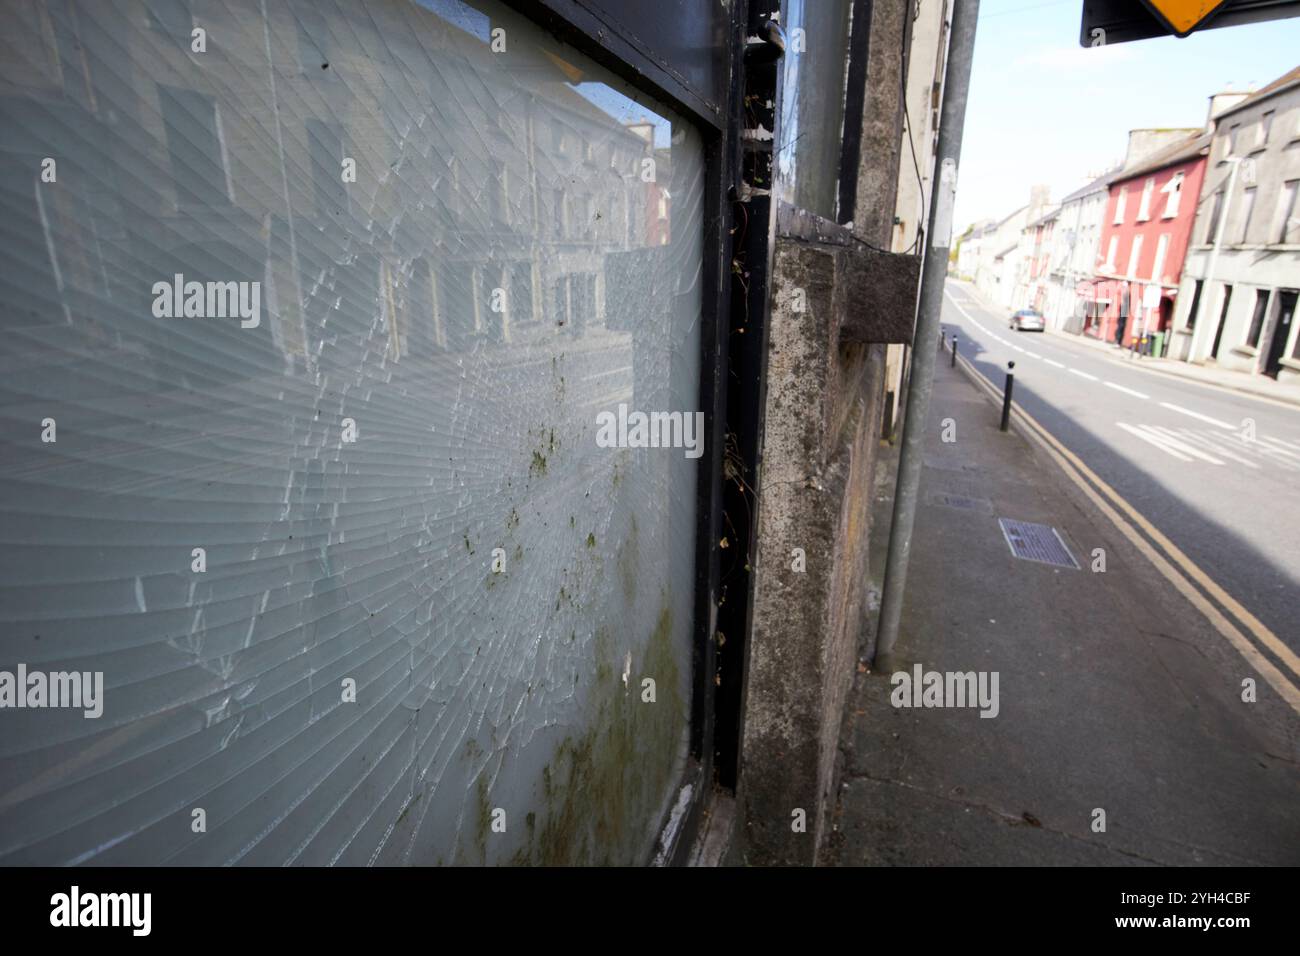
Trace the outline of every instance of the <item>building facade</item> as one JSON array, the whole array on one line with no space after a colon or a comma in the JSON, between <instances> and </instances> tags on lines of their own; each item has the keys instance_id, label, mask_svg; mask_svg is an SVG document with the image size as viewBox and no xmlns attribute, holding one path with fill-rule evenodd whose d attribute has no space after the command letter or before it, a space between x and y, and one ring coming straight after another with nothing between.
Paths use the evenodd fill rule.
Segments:
<instances>
[{"instance_id":1,"label":"building facade","mask_svg":"<svg viewBox=\"0 0 1300 956\"><path fill-rule=\"evenodd\" d=\"M1300 287L1300 118L1300 71L1299 67L1250 96L1242 98L1219 114L1208 157L1207 183L1197 215L1180 290L1172 357L1247 373L1272 376L1281 381L1300 381L1300 337L1295 316Z\"/></svg>"},{"instance_id":2,"label":"building facade","mask_svg":"<svg viewBox=\"0 0 1300 956\"><path fill-rule=\"evenodd\" d=\"M1166 334L1171 330L1179 279L1194 220L1210 136L1199 132L1126 167L1109 182L1107 206L1099 240L1099 261L1089 295L1093 308L1083 327L1084 333L1128 347L1149 339L1154 333Z\"/></svg>"},{"instance_id":3,"label":"building facade","mask_svg":"<svg viewBox=\"0 0 1300 956\"><path fill-rule=\"evenodd\" d=\"M979 240L974 276L976 286L987 299L1001 306L1009 305L1014 291L1014 253L1020 242L1020 235L1026 222L1029 206L1019 208L987 229Z\"/></svg>"},{"instance_id":4,"label":"building facade","mask_svg":"<svg viewBox=\"0 0 1300 956\"><path fill-rule=\"evenodd\" d=\"M1107 202L1109 173L1091 181L1062 200L1054 224L1048 270L1045 279L1046 289L1044 313L1049 328L1076 333L1082 329L1089 302L1088 295L1078 295L1079 283L1084 280L1086 290L1097 266L1098 249Z\"/></svg>"},{"instance_id":5,"label":"building facade","mask_svg":"<svg viewBox=\"0 0 1300 956\"><path fill-rule=\"evenodd\" d=\"M972 280L981 294L1001 308L1016 309L1031 307L1037 286L1030 281L1036 244L1041 238L1031 227L1051 211L1049 186L1036 185L1030 188L1029 202L1002 218L977 224L963 237L957 252L957 269L959 274Z\"/></svg>"},{"instance_id":6,"label":"building facade","mask_svg":"<svg viewBox=\"0 0 1300 956\"><path fill-rule=\"evenodd\" d=\"M1054 289L1051 283L1052 261L1057 248L1058 209L1052 208L1028 225L1024 231L1021 248L1024 277L1015 301L1025 303L1024 308L1031 308L1045 315L1049 308L1049 304L1054 305Z\"/></svg>"},{"instance_id":7,"label":"building facade","mask_svg":"<svg viewBox=\"0 0 1300 956\"><path fill-rule=\"evenodd\" d=\"M946 62L951 0L917 0L911 22L908 54L904 62L906 73L906 99L899 152L900 163L891 250L896 253L917 254L923 250L934 155L937 145L940 106ZM890 344L886 352L886 405L882 433L888 438L897 432L902 416L902 396L906 386L909 348L902 344Z\"/></svg>"},{"instance_id":8,"label":"building facade","mask_svg":"<svg viewBox=\"0 0 1300 956\"><path fill-rule=\"evenodd\" d=\"M971 225L958 241L956 257L953 265L956 276L968 281L973 281L977 272L981 245L986 232L993 223L985 220Z\"/></svg>"}]
</instances>

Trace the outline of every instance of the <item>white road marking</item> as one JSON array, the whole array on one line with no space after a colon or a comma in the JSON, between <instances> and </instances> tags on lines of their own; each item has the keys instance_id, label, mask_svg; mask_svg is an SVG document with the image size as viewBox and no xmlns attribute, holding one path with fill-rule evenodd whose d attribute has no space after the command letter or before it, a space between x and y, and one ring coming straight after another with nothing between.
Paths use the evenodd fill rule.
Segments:
<instances>
[{"instance_id":1,"label":"white road marking","mask_svg":"<svg viewBox=\"0 0 1300 956\"><path fill-rule=\"evenodd\" d=\"M1173 429L1150 425L1139 426L1162 439L1172 447L1192 456L1216 465L1224 465L1224 461L1209 454L1182 440L1178 434Z\"/></svg>"},{"instance_id":2,"label":"white road marking","mask_svg":"<svg viewBox=\"0 0 1300 956\"><path fill-rule=\"evenodd\" d=\"M975 321L971 315L969 315L957 300L945 289L944 293L964 317L971 321Z\"/></svg>"},{"instance_id":3,"label":"white road marking","mask_svg":"<svg viewBox=\"0 0 1300 956\"><path fill-rule=\"evenodd\" d=\"M1019 352L1023 353L1027 350L1017 345L1011 344L1010 347Z\"/></svg>"},{"instance_id":4,"label":"white road marking","mask_svg":"<svg viewBox=\"0 0 1300 956\"><path fill-rule=\"evenodd\" d=\"M1238 426L1199 413L1168 402L1160 402L1159 404L1163 407L1226 429L1232 430L1236 430Z\"/></svg>"},{"instance_id":5,"label":"white road marking","mask_svg":"<svg viewBox=\"0 0 1300 956\"><path fill-rule=\"evenodd\" d=\"M1201 435L1189 429L1179 429L1178 433L1184 441L1192 442L1200 447L1207 448L1216 454L1237 462L1251 469L1258 470L1258 465L1225 449L1220 441L1216 441L1208 435ZM1216 432L1213 438L1220 438Z\"/></svg>"},{"instance_id":6,"label":"white road marking","mask_svg":"<svg viewBox=\"0 0 1300 956\"><path fill-rule=\"evenodd\" d=\"M1048 364L1061 369L1065 369L1066 367L1063 363L1050 359L1045 358L1044 361Z\"/></svg>"},{"instance_id":7,"label":"white road marking","mask_svg":"<svg viewBox=\"0 0 1300 956\"><path fill-rule=\"evenodd\" d=\"M1091 381L1099 381L1098 377L1078 370L1073 368L1069 368L1068 371L1073 374L1077 375Z\"/></svg>"},{"instance_id":8,"label":"white road marking","mask_svg":"<svg viewBox=\"0 0 1300 956\"><path fill-rule=\"evenodd\" d=\"M1261 436L1257 435L1255 441L1271 446L1277 453L1289 457L1300 459L1300 455L1295 452L1287 449L1294 447L1286 443L1268 436Z\"/></svg>"},{"instance_id":9,"label":"white road marking","mask_svg":"<svg viewBox=\"0 0 1300 956\"><path fill-rule=\"evenodd\" d=\"M1116 422L1116 425L1133 435L1151 444L1170 455L1186 462L1193 462L1192 458L1174 450L1166 446L1164 443L1140 430L1122 422Z\"/></svg>"},{"instance_id":10,"label":"white road marking","mask_svg":"<svg viewBox=\"0 0 1300 956\"><path fill-rule=\"evenodd\" d=\"M1295 460L1289 453L1259 440L1248 440L1239 433L1235 432L1225 434L1221 432L1214 432L1213 437L1220 441L1230 443L1235 450L1250 455L1257 455L1269 463L1288 471L1295 471L1300 470L1300 461Z\"/></svg>"},{"instance_id":11,"label":"white road marking","mask_svg":"<svg viewBox=\"0 0 1300 956\"><path fill-rule=\"evenodd\" d=\"M1290 448L1297 450L1300 450L1300 443L1287 441L1270 436L1264 436L1271 442Z\"/></svg>"},{"instance_id":12,"label":"white road marking","mask_svg":"<svg viewBox=\"0 0 1300 956\"><path fill-rule=\"evenodd\" d=\"M1268 461L1275 465L1289 471L1300 471L1300 462L1293 461L1283 458L1274 457L1270 454Z\"/></svg>"},{"instance_id":13,"label":"white road marking","mask_svg":"<svg viewBox=\"0 0 1300 956\"><path fill-rule=\"evenodd\" d=\"M1125 393L1140 399L1149 399L1148 395L1126 387L1107 381L1102 383L1108 387Z\"/></svg>"},{"instance_id":14,"label":"white road marking","mask_svg":"<svg viewBox=\"0 0 1300 956\"><path fill-rule=\"evenodd\" d=\"M1042 357L1036 353L1026 350L1025 350L1027 355L1033 358L1038 359L1042 359Z\"/></svg>"}]
</instances>

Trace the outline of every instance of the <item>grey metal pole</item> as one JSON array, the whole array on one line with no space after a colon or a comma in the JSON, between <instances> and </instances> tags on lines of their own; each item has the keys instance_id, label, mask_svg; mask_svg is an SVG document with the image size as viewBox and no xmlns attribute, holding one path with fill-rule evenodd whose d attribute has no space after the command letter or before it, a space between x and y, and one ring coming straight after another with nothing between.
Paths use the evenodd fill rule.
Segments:
<instances>
[{"instance_id":1,"label":"grey metal pole","mask_svg":"<svg viewBox=\"0 0 1300 956\"><path fill-rule=\"evenodd\" d=\"M1213 297L1213 280L1221 247L1224 229L1231 206L1237 176L1243 157L1229 156L1225 159L1232 165L1224 196L1223 204L1216 227L1212 251L1206 268L1203 289L1206 296ZM1196 363L1198 348L1205 323L1189 313L1189 318L1196 322L1193 332L1186 361L1189 365ZM1213 315L1214 309L1213 304L1208 311Z\"/></svg>"},{"instance_id":2,"label":"grey metal pole","mask_svg":"<svg viewBox=\"0 0 1300 956\"><path fill-rule=\"evenodd\" d=\"M941 325L941 312L953 225L952 219L979 4L979 0L954 0L947 65L943 86L939 134L932 178L933 194L930 206L926 250L922 270L917 323L913 338L911 379L906 406L873 669L878 672L893 671L893 651L898 635L918 495L924 443L937 356L933 343Z\"/></svg>"}]
</instances>

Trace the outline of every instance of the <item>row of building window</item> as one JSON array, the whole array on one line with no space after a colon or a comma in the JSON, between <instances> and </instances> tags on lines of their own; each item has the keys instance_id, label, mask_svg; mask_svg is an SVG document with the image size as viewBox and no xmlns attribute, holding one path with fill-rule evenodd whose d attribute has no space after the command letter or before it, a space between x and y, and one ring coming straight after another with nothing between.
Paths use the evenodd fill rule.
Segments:
<instances>
[{"instance_id":1,"label":"row of building window","mask_svg":"<svg viewBox=\"0 0 1300 956\"><path fill-rule=\"evenodd\" d=\"M1263 113L1255 127L1255 138L1248 151L1255 152L1265 149L1271 141L1276 113L1272 110ZM1241 134L1242 124L1238 123L1230 125L1224 151L1218 162L1225 162L1228 157L1238 155L1238 149L1241 144ZM1300 138L1300 112L1297 112L1291 139Z\"/></svg>"},{"instance_id":2,"label":"row of building window","mask_svg":"<svg viewBox=\"0 0 1300 956\"><path fill-rule=\"evenodd\" d=\"M1300 190L1300 180L1289 180L1284 182L1278 196L1273 225L1265 240L1270 243L1285 244L1300 241L1300 223L1296 218L1297 194ZM1242 228L1237 241L1243 244L1249 241L1256 208L1257 186L1244 188L1242 195L1243 210L1242 217ZM1202 240L1203 244L1212 244L1215 240L1223 210L1225 191L1221 189L1213 193L1211 210Z\"/></svg>"},{"instance_id":3,"label":"row of building window","mask_svg":"<svg viewBox=\"0 0 1300 956\"><path fill-rule=\"evenodd\" d=\"M1300 241L1300 223L1296 217L1297 196L1300 192L1300 180L1291 180L1284 183L1279 193L1273 228L1268 237L1269 242L1283 244ZM1237 242L1244 244L1250 239L1255 213L1257 187L1249 187L1243 190L1242 228ZM1215 240L1223 210L1224 190L1218 190L1211 197L1211 209L1202 238L1204 244L1212 244ZM1152 281L1160 282L1169 243L1169 234L1161 234L1150 276ZM1126 276L1137 278L1137 270L1144 237L1139 235L1134 237L1130 251ZM1118 236L1111 235L1104 266L1105 271L1114 272L1118 247ZM1121 190L1119 205L1123 206L1124 196Z\"/></svg>"},{"instance_id":4,"label":"row of building window","mask_svg":"<svg viewBox=\"0 0 1300 956\"><path fill-rule=\"evenodd\" d=\"M1251 349L1259 349L1269 310L1270 302L1274 303L1279 316L1294 317L1300 292L1294 289L1280 289L1256 288L1250 319L1244 339L1240 344ZM1216 359L1222 346L1222 338L1227 325L1235 286L1224 282L1215 338L1211 345L1209 356ZM1195 328L1201 311L1204 280L1197 279L1194 284L1192 298L1187 317L1186 329L1190 331ZM1290 359L1300 361L1300 336L1296 336L1289 353ZM1291 322L1277 322L1275 335L1285 335L1290 333ZM1282 354L1287 342L1278 342L1272 351Z\"/></svg>"},{"instance_id":5,"label":"row of building window","mask_svg":"<svg viewBox=\"0 0 1300 956\"><path fill-rule=\"evenodd\" d=\"M1180 206L1182 186L1185 178L1183 173L1178 172L1160 190L1166 197L1161 219L1171 219L1177 216ZM1136 218L1137 222L1148 221L1151 217L1150 213L1156 178L1150 177L1145 181ZM1124 223L1127 209L1127 186L1122 186L1118 194L1113 224L1120 225Z\"/></svg>"},{"instance_id":6,"label":"row of building window","mask_svg":"<svg viewBox=\"0 0 1300 956\"><path fill-rule=\"evenodd\" d=\"M1154 260L1149 278L1154 282L1163 283L1162 274L1167 257L1171 234L1165 233L1159 236ZM1124 274L1130 278L1136 279L1144 237L1138 234L1133 239L1129 254L1128 267ZM1111 235L1103 271L1111 273L1117 272L1115 262L1118 246L1118 236Z\"/></svg>"},{"instance_id":7,"label":"row of building window","mask_svg":"<svg viewBox=\"0 0 1300 956\"><path fill-rule=\"evenodd\" d=\"M159 98L177 203L182 208L222 206L231 203L232 191L219 109L213 97L198 92L159 84ZM306 125L314 203L319 216L338 217L349 211L348 192L340 171L347 156L344 129L340 123L307 118ZM557 238L587 238L597 223L593 195L568 195L568 189L553 189L553 207L549 210L553 235ZM491 223L500 226L517 225L532 218L511 202L511 184L506 164L498 159L488 163L487 208ZM635 186L616 188L607 195L612 214L602 229L626 230L629 245L640 245L644 219L638 206L645 185L634 179ZM472 206L472 197L464 196L462 164L453 156L449 162L443 199L451 213ZM667 220L666 196L660 195L658 219Z\"/></svg>"}]
</instances>

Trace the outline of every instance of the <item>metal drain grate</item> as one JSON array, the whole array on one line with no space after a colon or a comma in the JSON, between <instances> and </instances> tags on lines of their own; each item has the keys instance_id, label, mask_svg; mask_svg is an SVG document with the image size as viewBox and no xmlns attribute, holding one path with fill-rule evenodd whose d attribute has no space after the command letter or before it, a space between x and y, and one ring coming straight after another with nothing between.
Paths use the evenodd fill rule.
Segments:
<instances>
[{"instance_id":1,"label":"metal drain grate","mask_svg":"<svg viewBox=\"0 0 1300 956\"><path fill-rule=\"evenodd\" d=\"M1079 565L1055 528L1046 525L999 518L999 524L1013 556L1018 558L1061 567L1080 569Z\"/></svg>"}]
</instances>

